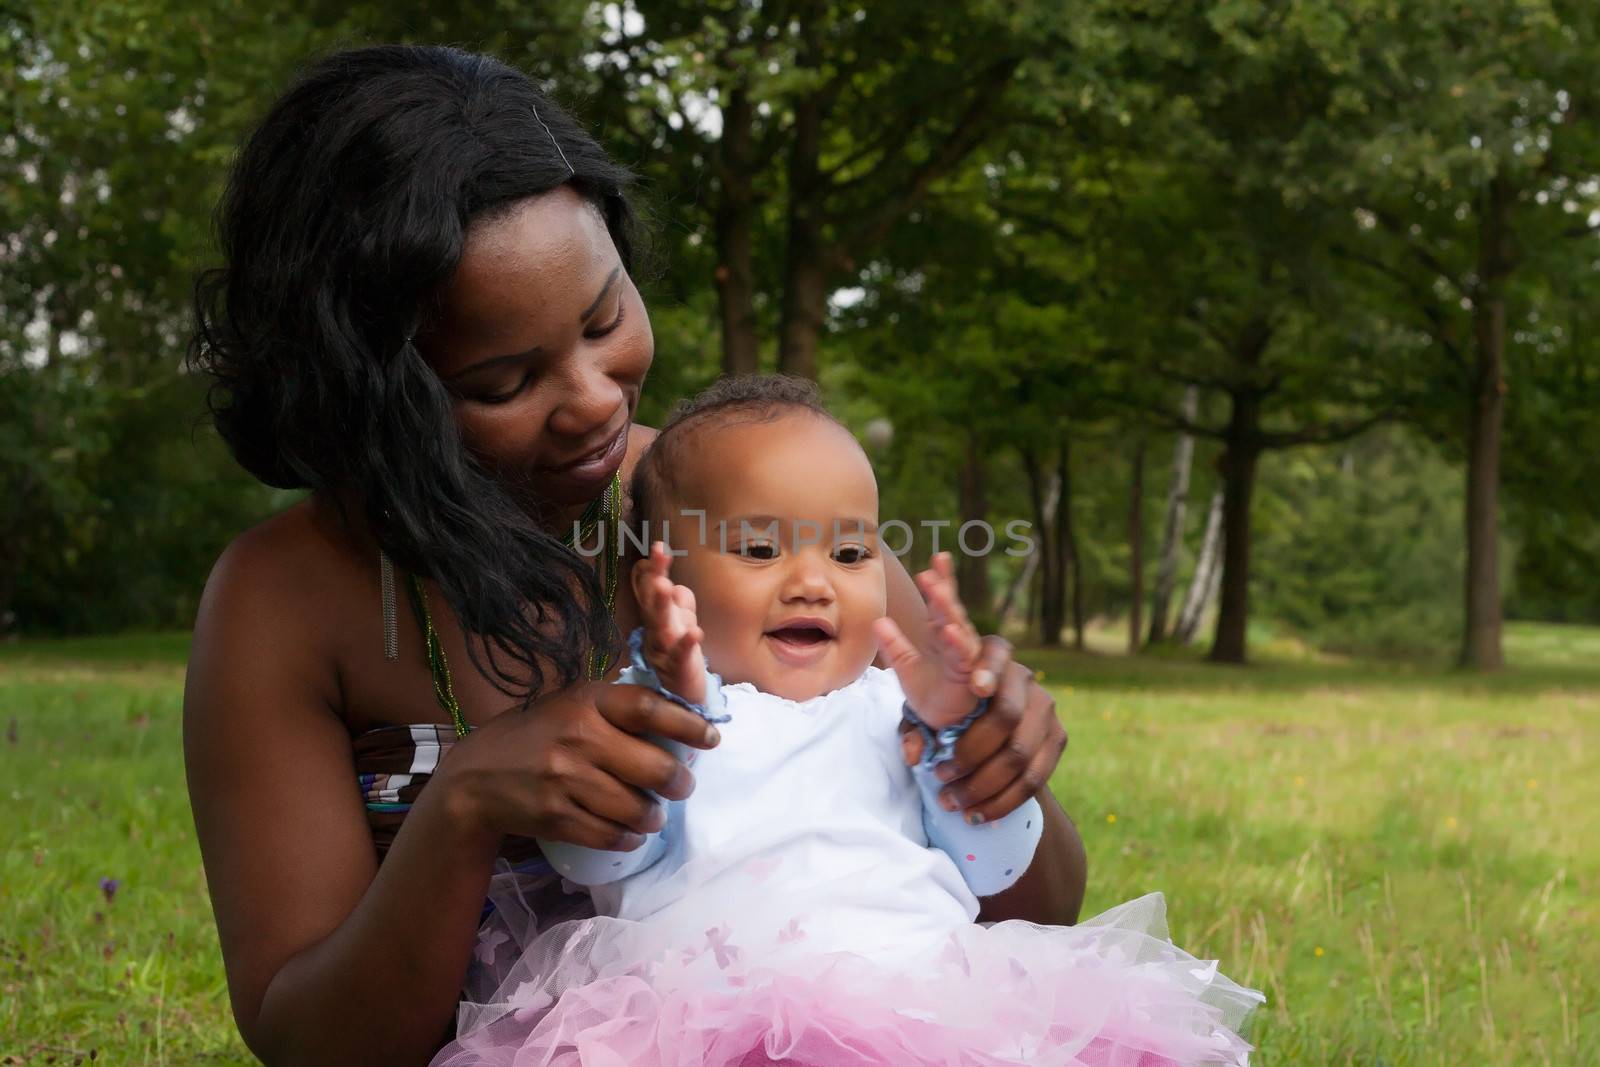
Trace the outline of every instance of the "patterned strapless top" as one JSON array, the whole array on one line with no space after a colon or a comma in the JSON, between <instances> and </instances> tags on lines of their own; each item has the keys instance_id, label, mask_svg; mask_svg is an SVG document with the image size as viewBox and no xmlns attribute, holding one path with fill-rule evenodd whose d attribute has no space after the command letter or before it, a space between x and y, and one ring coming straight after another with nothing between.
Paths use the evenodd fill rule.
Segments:
<instances>
[{"instance_id":1,"label":"patterned strapless top","mask_svg":"<svg viewBox=\"0 0 1600 1067\"><path fill-rule=\"evenodd\" d=\"M410 809L440 763L457 740L453 726L447 724L382 725L354 737L352 743L355 767L379 863L383 861ZM587 893L574 887L570 893L563 881L544 858L535 839L509 835L504 838L496 865L497 877L513 875L542 927L555 920L593 912ZM485 906L486 917L493 906Z\"/></svg>"},{"instance_id":2,"label":"patterned strapless top","mask_svg":"<svg viewBox=\"0 0 1600 1067\"><path fill-rule=\"evenodd\" d=\"M385 857L408 812L457 738L450 724L415 724L411 725L382 725L354 737L352 742L355 768L379 861ZM507 836L502 845L500 856L517 867L529 866L530 871L542 865L544 874L552 869L544 863L536 842L530 838Z\"/></svg>"},{"instance_id":3,"label":"patterned strapless top","mask_svg":"<svg viewBox=\"0 0 1600 1067\"><path fill-rule=\"evenodd\" d=\"M461 734L470 730L454 697L448 663L434 627L421 581L413 575L407 583L411 607L424 637L424 650L439 705L454 721L448 724L382 724L352 737L353 762L379 864L384 860L414 802ZM495 866L494 883L514 880L520 900L531 907L535 923L541 928L563 918L594 914L588 892L565 882L546 860L534 838L507 835L503 839ZM380 556L385 608L385 648L398 650L393 614L395 575L386 556ZM485 918L494 910L494 904L486 902Z\"/></svg>"}]
</instances>

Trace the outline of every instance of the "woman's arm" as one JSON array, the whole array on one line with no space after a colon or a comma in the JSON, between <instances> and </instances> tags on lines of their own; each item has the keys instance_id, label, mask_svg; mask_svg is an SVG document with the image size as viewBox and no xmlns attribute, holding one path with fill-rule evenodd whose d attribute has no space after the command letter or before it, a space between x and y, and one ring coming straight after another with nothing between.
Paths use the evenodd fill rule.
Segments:
<instances>
[{"instance_id":1,"label":"woman's arm","mask_svg":"<svg viewBox=\"0 0 1600 1067\"><path fill-rule=\"evenodd\" d=\"M248 537L226 552L210 579L198 616L185 694L184 743L190 795L227 971L234 1015L247 1046L266 1063L426 1062L450 1024L476 930L499 835L473 829L436 781L423 791L379 870L355 777L348 738L337 714L339 681L308 620L298 583L275 580L270 553L252 550Z\"/></svg>"},{"instance_id":2,"label":"woman's arm","mask_svg":"<svg viewBox=\"0 0 1600 1067\"><path fill-rule=\"evenodd\" d=\"M450 1030L501 834L542 835L600 848L632 848L660 823L660 810L644 789L679 800L693 789L685 766L636 735L648 732L709 748L702 720L637 686L580 686L493 718L454 747L410 811L381 865L377 865L340 709L343 683L329 653L335 635L319 631L319 619L337 618L336 605L321 602L331 584L245 537L226 552L208 584L198 617L185 698L185 755L193 810L222 947L235 1018L246 1043L267 1064L425 1063Z\"/></svg>"},{"instance_id":3,"label":"woman's arm","mask_svg":"<svg viewBox=\"0 0 1600 1067\"><path fill-rule=\"evenodd\" d=\"M1010 919L1023 919L1044 925L1072 925L1079 919L1086 886L1087 860L1082 841L1072 821L1048 788L1039 790L1036 796L1044 815L1044 832L1031 864L1017 882L1002 892L980 900L979 922L995 922Z\"/></svg>"}]
</instances>

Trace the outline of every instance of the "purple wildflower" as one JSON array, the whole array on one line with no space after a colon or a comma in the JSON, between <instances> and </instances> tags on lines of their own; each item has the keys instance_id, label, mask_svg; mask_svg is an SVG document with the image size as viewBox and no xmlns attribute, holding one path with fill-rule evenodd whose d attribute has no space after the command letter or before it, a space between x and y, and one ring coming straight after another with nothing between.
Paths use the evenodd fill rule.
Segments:
<instances>
[{"instance_id":1,"label":"purple wildflower","mask_svg":"<svg viewBox=\"0 0 1600 1067\"><path fill-rule=\"evenodd\" d=\"M102 877L99 882L99 886L107 902L112 903L120 886L120 880L107 877Z\"/></svg>"}]
</instances>

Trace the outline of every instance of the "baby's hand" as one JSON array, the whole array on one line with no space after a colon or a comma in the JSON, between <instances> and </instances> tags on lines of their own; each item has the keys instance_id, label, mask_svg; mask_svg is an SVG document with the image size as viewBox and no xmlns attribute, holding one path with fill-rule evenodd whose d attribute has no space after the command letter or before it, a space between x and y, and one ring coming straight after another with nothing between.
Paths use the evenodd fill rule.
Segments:
<instances>
[{"instance_id":1,"label":"baby's hand","mask_svg":"<svg viewBox=\"0 0 1600 1067\"><path fill-rule=\"evenodd\" d=\"M981 652L981 640L958 597L950 554L938 552L932 561L932 568L915 576L927 603L930 627L938 655L925 656L887 616L876 621L875 632L886 659L897 675L909 706L926 725L936 730L959 722L978 705L971 688L971 676Z\"/></svg>"},{"instance_id":2,"label":"baby's hand","mask_svg":"<svg viewBox=\"0 0 1600 1067\"><path fill-rule=\"evenodd\" d=\"M687 587L674 584L668 576L670 559L663 543L657 540L652 545L649 557L636 565L646 570L635 583L644 635L643 650L645 658L666 689L693 703L703 704L707 698L705 661L702 648L703 632L697 624L694 594Z\"/></svg>"}]
</instances>

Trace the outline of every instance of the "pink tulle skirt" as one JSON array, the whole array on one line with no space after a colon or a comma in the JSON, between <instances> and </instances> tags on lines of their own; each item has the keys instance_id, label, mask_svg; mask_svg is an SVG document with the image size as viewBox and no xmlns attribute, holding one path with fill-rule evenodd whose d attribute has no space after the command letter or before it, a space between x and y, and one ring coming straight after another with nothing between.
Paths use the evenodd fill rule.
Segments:
<instances>
[{"instance_id":1,"label":"pink tulle skirt","mask_svg":"<svg viewBox=\"0 0 1600 1067\"><path fill-rule=\"evenodd\" d=\"M1020 921L964 926L888 958L811 949L797 924L769 932L724 924L667 946L643 924L601 917L565 922L525 940L510 928L480 936L477 996L462 1003L457 1039L433 1060L434 1067L474 1064L507 1067L709 1067L882 1065L1149 1067L1198 1064L1246 1064L1250 1048L1239 1032L1245 1016L1264 999L1169 943L1162 896L1152 893L1075 927L1046 927Z\"/></svg>"}]
</instances>

